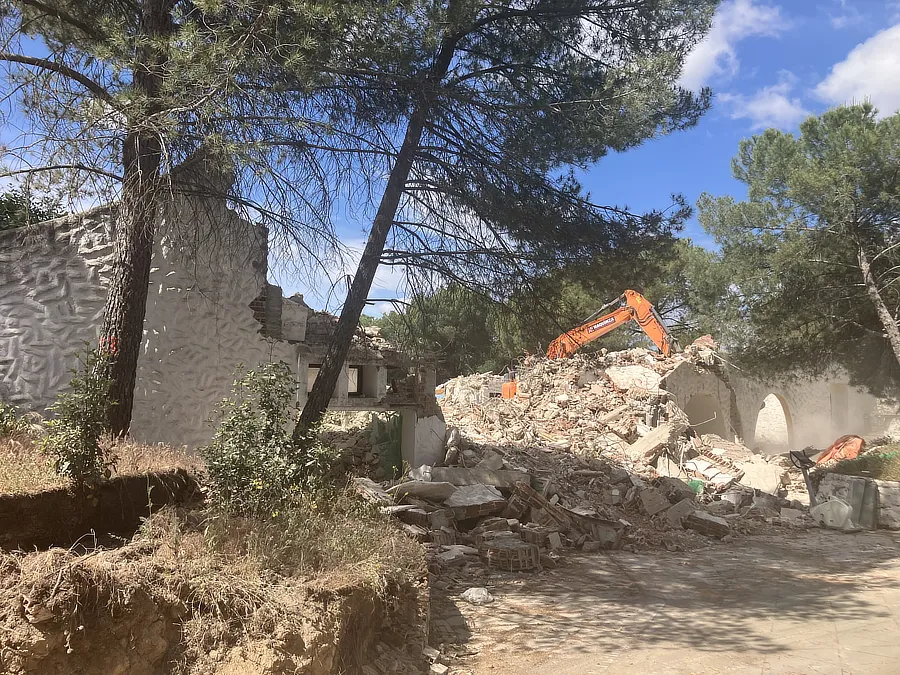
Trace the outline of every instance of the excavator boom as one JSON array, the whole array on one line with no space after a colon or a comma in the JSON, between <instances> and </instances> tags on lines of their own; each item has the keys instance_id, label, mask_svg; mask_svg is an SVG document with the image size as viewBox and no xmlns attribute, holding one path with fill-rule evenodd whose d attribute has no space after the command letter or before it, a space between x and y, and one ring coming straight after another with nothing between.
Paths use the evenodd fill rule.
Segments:
<instances>
[{"instance_id":1,"label":"excavator boom","mask_svg":"<svg viewBox=\"0 0 900 675\"><path fill-rule=\"evenodd\" d=\"M620 307L605 315L594 318L556 338L549 346L547 354L548 358L554 359L571 357L580 347L607 334L633 319L655 344L663 356L668 357L677 349L677 342L668 331L652 304L638 292L629 289L624 292L617 302Z\"/></svg>"}]
</instances>

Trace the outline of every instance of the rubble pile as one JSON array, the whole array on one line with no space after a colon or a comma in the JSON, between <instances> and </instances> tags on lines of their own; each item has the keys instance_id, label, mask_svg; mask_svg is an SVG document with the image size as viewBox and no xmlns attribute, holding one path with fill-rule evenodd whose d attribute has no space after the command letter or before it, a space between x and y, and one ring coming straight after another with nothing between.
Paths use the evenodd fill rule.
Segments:
<instances>
[{"instance_id":1,"label":"rubble pile","mask_svg":"<svg viewBox=\"0 0 900 675\"><path fill-rule=\"evenodd\" d=\"M781 522L780 508L798 506L776 496L782 493L787 470L780 463L767 461L740 444L712 435L698 436L691 428L687 417L664 388L664 377L685 361L698 368L716 367L715 344L700 340L675 357L661 360L644 349L582 355L562 361L528 357L518 373L516 396L500 398L500 378L487 373L453 379L436 389L449 429L444 465L414 467L400 484L388 486L357 478L358 490L400 520L411 535L431 546L434 563L446 569L478 560L486 568L513 572L555 565L562 550L576 548L583 550L654 547L681 550L707 545L708 537L722 539ZM792 512L784 521L799 522Z\"/></svg>"}]
</instances>

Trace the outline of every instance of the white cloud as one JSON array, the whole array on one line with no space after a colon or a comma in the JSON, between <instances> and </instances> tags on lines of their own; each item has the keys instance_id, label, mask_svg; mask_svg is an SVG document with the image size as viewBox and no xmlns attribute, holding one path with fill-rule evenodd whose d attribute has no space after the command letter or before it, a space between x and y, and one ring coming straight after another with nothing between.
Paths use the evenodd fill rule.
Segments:
<instances>
[{"instance_id":1,"label":"white cloud","mask_svg":"<svg viewBox=\"0 0 900 675\"><path fill-rule=\"evenodd\" d=\"M854 48L844 60L834 65L826 78L816 86L815 92L822 100L834 104L870 101L879 109L881 116L891 115L900 109L900 23L876 34Z\"/></svg>"},{"instance_id":2,"label":"white cloud","mask_svg":"<svg viewBox=\"0 0 900 675\"><path fill-rule=\"evenodd\" d=\"M789 96L797 79L788 71L781 71L778 84L762 88L750 96L739 94L722 94L718 96L718 101L729 107L731 119L747 119L751 121L751 129L756 130L770 127L783 128L790 128L794 126L809 114L802 104L799 98Z\"/></svg>"},{"instance_id":3,"label":"white cloud","mask_svg":"<svg viewBox=\"0 0 900 675\"><path fill-rule=\"evenodd\" d=\"M840 0L834 4L839 5L839 13L833 14L829 13L829 19L833 28L840 30L849 26L857 25L865 21L865 17L855 6L851 5L845 0Z\"/></svg>"},{"instance_id":4,"label":"white cloud","mask_svg":"<svg viewBox=\"0 0 900 675\"><path fill-rule=\"evenodd\" d=\"M732 77L738 72L739 64L735 49L738 42L750 37L763 36L773 37L778 35L789 27L789 23L778 6L755 4L753 0L730 0L721 5L714 18L711 30L686 58L680 80L682 86L696 91L709 82L714 76L721 75Z\"/></svg>"}]
</instances>

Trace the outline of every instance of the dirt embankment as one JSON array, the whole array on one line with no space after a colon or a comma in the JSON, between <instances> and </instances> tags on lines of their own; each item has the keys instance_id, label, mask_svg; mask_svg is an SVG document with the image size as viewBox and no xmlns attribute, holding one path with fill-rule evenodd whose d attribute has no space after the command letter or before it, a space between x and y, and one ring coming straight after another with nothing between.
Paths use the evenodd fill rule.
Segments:
<instances>
[{"instance_id":1,"label":"dirt embankment","mask_svg":"<svg viewBox=\"0 0 900 675\"><path fill-rule=\"evenodd\" d=\"M152 517L133 541L117 549L78 554L61 548L27 554L5 554L0 560L0 672L12 675L160 675L179 672L188 675L328 675L347 672L418 673L416 659L424 644L424 614L427 610L425 584L416 584L403 575L381 577L382 585L372 585L369 570L342 570L339 575L309 579L259 569L245 559L210 551L206 530L215 525L190 520L195 515L165 511Z\"/></svg>"}]
</instances>

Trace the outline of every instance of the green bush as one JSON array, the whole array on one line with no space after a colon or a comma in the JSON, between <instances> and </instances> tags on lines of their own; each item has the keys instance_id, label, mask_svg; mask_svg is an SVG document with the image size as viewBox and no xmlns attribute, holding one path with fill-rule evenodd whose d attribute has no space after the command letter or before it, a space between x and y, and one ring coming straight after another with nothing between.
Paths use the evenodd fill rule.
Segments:
<instances>
[{"instance_id":1,"label":"green bush","mask_svg":"<svg viewBox=\"0 0 900 675\"><path fill-rule=\"evenodd\" d=\"M314 489L326 473L329 455L312 434L300 447L293 443L290 431L296 410L295 397L296 383L288 366L283 363L270 363L257 370L238 370L230 399L223 400L218 411L218 426L212 442L201 450L213 490L213 501L231 513L268 517L276 514L304 491Z\"/></svg>"},{"instance_id":2,"label":"green bush","mask_svg":"<svg viewBox=\"0 0 900 675\"><path fill-rule=\"evenodd\" d=\"M110 380L105 377L108 356L89 348L83 356L79 356L80 367L74 370L68 391L61 393L49 409L55 416L46 422L47 434L41 445L41 449L50 456L57 473L71 479L77 489L91 489L102 479L110 476L115 459L104 452L100 442L107 429L106 411L109 405Z\"/></svg>"}]
</instances>

